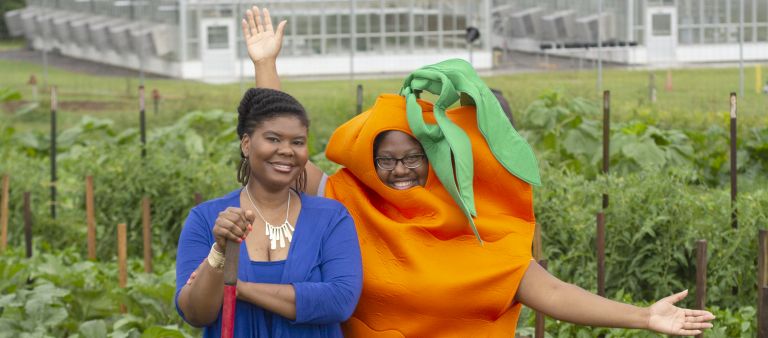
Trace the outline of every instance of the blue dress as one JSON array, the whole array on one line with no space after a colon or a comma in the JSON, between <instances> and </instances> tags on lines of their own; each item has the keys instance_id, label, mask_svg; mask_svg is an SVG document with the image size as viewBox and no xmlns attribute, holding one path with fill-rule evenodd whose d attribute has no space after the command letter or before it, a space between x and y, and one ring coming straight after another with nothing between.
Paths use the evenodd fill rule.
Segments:
<instances>
[{"instance_id":1,"label":"blue dress","mask_svg":"<svg viewBox=\"0 0 768 338\"><path fill-rule=\"evenodd\" d=\"M362 269L359 245L352 218L344 206L334 200L306 195L301 193L302 206L286 261L258 262L250 260L244 241L241 246L237 278L245 282L290 284L294 286L296 297L296 319L292 321L247 302L237 300L234 337L342 337L340 324L351 316L359 298L362 285ZM175 304L179 315L185 318L178 305L179 293L192 272L206 259L214 240L212 230L219 213L229 207L240 207L239 189L222 197L202 203L191 210L180 235L177 255ZM216 321L204 327L204 337L220 337L221 309Z\"/></svg>"}]
</instances>

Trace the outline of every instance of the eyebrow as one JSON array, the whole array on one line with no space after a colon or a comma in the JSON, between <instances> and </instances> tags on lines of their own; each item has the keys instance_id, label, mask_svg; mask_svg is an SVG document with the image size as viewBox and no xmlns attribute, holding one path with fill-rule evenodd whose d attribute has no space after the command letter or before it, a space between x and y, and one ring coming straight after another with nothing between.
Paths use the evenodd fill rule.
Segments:
<instances>
[{"instance_id":1,"label":"eyebrow","mask_svg":"<svg viewBox=\"0 0 768 338\"><path fill-rule=\"evenodd\" d=\"M270 130L267 130L262 133L263 136L273 136L282 137L285 135L283 135L278 132ZM302 136L304 135L300 136L296 136L291 139L297 140L295 139L307 139L307 136Z\"/></svg>"}]
</instances>

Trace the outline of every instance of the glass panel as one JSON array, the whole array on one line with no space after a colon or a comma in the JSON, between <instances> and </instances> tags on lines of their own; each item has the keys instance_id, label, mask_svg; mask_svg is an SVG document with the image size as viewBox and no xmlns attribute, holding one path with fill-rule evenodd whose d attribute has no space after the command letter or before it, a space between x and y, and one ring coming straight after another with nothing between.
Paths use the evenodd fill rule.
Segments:
<instances>
[{"instance_id":1,"label":"glass panel","mask_svg":"<svg viewBox=\"0 0 768 338\"><path fill-rule=\"evenodd\" d=\"M228 31L228 26L207 26L207 49L225 49L229 48Z\"/></svg>"},{"instance_id":2,"label":"glass panel","mask_svg":"<svg viewBox=\"0 0 768 338\"><path fill-rule=\"evenodd\" d=\"M652 36L671 36L671 14L654 14L652 17Z\"/></svg>"},{"instance_id":3,"label":"glass panel","mask_svg":"<svg viewBox=\"0 0 768 338\"><path fill-rule=\"evenodd\" d=\"M381 15L379 14L371 14L370 17L370 24L371 22L370 28L372 33L378 33L382 30L380 30L380 25Z\"/></svg>"}]
</instances>

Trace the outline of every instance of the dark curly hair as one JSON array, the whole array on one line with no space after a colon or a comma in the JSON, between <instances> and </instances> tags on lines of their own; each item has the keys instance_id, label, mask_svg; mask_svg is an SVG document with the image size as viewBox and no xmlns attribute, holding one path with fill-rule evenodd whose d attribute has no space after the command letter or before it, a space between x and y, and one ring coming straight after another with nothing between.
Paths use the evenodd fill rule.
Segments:
<instances>
[{"instance_id":1,"label":"dark curly hair","mask_svg":"<svg viewBox=\"0 0 768 338\"><path fill-rule=\"evenodd\" d=\"M237 133L240 140L246 135L250 135L265 121L276 117L285 116L289 116L296 117L305 127L309 128L309 120L306 112L303 106L292 96L284 92L276 90L264 88L250 88L245 93L237 109L238 113ZM250 168L247 157L243 154L241 149L241 160L238 171L238 180L243 186L247 185L250 174ZM297 180L295 188L300 191L304 191L306 183L306 172L303 171Z\"/></svg>"}]
</instances>

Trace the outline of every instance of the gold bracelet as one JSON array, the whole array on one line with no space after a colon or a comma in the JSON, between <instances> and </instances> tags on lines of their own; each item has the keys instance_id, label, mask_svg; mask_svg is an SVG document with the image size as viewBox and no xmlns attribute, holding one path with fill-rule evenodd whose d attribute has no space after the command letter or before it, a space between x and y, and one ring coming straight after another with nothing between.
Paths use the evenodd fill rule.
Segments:
<instances>
[{"instance_id":1,"label":"gold bracelet","mask_svg":"<svg viewBox=\"0 0 768 338\"><path fill-rule=\"evenodd\" d=\"M220 270L223 269L225 258L224 254L215 249L215 242L214 245L212 245L211 249L207 258L207 262L212 268Z\"/></svg>"}]
</instances>

